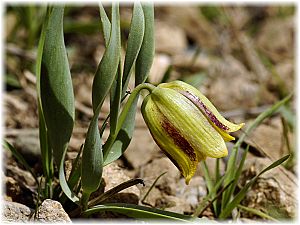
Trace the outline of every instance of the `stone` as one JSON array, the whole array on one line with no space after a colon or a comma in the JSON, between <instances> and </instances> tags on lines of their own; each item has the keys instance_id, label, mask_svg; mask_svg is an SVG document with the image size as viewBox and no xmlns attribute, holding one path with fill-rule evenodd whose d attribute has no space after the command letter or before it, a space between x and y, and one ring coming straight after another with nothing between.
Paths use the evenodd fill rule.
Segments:
<instances>
[{"instance_id":1,"label":"stone","mask_svg":"<svg viewBox=\"0 0 300 225\"><path fill-rule=\"evenodd\" d=\"M164 53L172 55L181 52L185 50L187 46L187 40L184 31L180 28L176 26L161 22L156 21L155 28L155 41L156 45L155 46L156 52Z\"/></svg>"},{"instance_id":2,"label":"stone","mask_svg":"<svg viewBox=\"0 0 300 225\"><path fill-rule=\"evenodd\" d=\"M152 66L150 70L148 80L149 78L150 83L155 84L156 84L160 83L163 78L164 75L168 68L171 64L171 59L168 55L164 54L155 54Z\"/></svg>"},{"instance_id":3,"label":"stone","mask_svg":"<svg viewBox=\"0 0 300 225\"><path fill-rule=\"evenodd\" d=\"M21 223L29 222L30 217L33 215L34 211L25 205L16 202L12 202L4 201L1 203L3 204L2 221L3 222L23 222Z\"/></svg>"},{"instance_id":4,"label":"stone","mask_svg":"<svg viewBox=\"0 0 300 225\"><path fill-rule=\"evenodd\" d=\"M153 150L156 148L156 143L154 142L149 130L145 127L142 128L138 128L134 130L133 137L128 148L125 152L124 155L125 157L132 167L136 169L148 163L153 157L157 152Z\"/></svg>"},{"instance_id":5,"label":"stone","mask_svg":"<svg viewBox=\"0 0 300 225\"><path fill-rule=\"evenodd\" d=\"M102 176L105 183L105 188L104 190L105 192L117 186L118 185L131 179L131 178L126 175L122 168L120 168L116 162L113 162L103 168L103 172ZM129 203L134 204L138 204L140 196L140 191L136 186L132 186L128 188L119 192L108 199L104 202L111 202L109 203L118 202Z\"/></svg>"},{"instance_id":6,"label":"stone","mask_svg":"<svg viewBox=\"0 0 300 225\"><path fill-rule=\"evenodd\" d=\"M245 197L242 202L242 205L259 210L261 209L266 210L270 216L287 219L290 218L295 218L297 210L297 196L296 192L297 188L296 182L298 178L292 173L281 166L279 166L267 172L261 176L247 193ZM241 188L249 180L256 175L261 171L272 163L271 159L265 158L254 157L246 160L239 185ZM242 212L243 217L251 218L247 212Z\"/></svg>"},{"instance_id":7,"label":"stone","mask_svg":"<svg viewBox=\"0 0 300 225\"><path fill-rule=\"evenodd\" d=\"M156 201L155 207L158 208L160 208L169 211L181 214L187 213L191 213L191 206L183 199L175 196L167 195L163 195L163 197L162 198L158 198Z\"/></svg>"},{"instance_id":8,"label":"stone","mask_svg":"<svg viewBox=\"0 0 300 225\"><path fill-rule=\"evenodd\" d=\"M168 172L166 174L161 177L160 178L157 182L155 186L156 187L164 193L165 193L169 195L176 195L176 186L181 176L179 171L167 157L163 157L161 158L156 158L154 159L146 165L142 167L141 168L140 173L140 177L146 181L144 182L149 182L151 183L160 175L164 172Z\"/></svg>"},{"instance_id":9,"label":"stone","mask_svg":"<svg viewBox=\"0 0 300 225\"><path fill-rule=\"evenodd\" d=\"M27 185L25 185L21 182L16 181L15 178L8 176L3 175L2 177L4 178L5 189L6 193L5 194L7 199L24 204L28 205L26 206L34 207L33 194L33 190L29 189Z\"/></svg>"},{"instance_id":10,"label":"stone","mask_svg":"<svg viewBox=\"0 0 300 225\"><path fill-rule=\"evenodd\" d=\"M185 199L184 200L187 204L191 206L191 209L196 209L199 204L207 194L207 190L205 181L203 177L199 176L194 176L190 181L189 185L185 185L185 180L184 178L180 179L177 186L176 187L176 196L181 199Z\"/></svg>"},{"instance_id":11,"label":"stone","mask_svg":"<svg viewBox=\"0 0 300 225\"><path fill-rule=\"evenodd\" d=\"M295 29L295 20L294 16L284 18L278 18L268 19L257 34L257 44L259 49L270 58L277 63L287 59L292 59L295 53L294 49Z\"/></svg>"},{"instance_id":12,"label":"stone","mask_svg":"<svg viewBox=\"0 0 300 225\"><path fill-rule=\"evenodd\" d=\"M20 132L16 138L15 141L14 145L15 147L22 155L29 164L29 165L33 165L41 160L41 154L39 140L39 133L38 129L28 129L28 132Z\"/></svg>"},{"instance_id":13,"label":"stone","mask_svg":"<svg viewBox=\"0 0 300 225\"><path fill-rule=\"evenodd\" d=\"M70 223L72 222L68 215L64 210L60 202L49 199L45 199L47 200L44 200L39 208L37 213L36 218L33 218L32 221L40 222L55 223Z\"/></svg>"}]
</instances>

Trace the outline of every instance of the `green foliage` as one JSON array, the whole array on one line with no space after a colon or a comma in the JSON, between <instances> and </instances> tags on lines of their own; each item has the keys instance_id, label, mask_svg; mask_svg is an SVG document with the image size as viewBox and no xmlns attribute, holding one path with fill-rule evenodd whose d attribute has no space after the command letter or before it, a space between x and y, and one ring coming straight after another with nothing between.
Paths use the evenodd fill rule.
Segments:
<instances>
[{"instance_id":1,"label":"green foliage","mask_svg":"<svg viewBox=\"0 0 300 225\"><path fill-rule=\"evenodd\" d=\"M239 206L239 204L246 194L249 189L256 181L262 174L280 165L288 159L290 155L285 156L281 158L274 162L263 170L257 175L248 182L241 190L237 190L237 184L241 174L244 163L246 159L247 153L249 149L249 145L243 153L241 159L238 163L237 157L238 151L246 136L260 124L261 124L263 120L271 116L282 108L291 99L292 95L290 94L259 115L247 128L236 143L231 152L225 173L223 177L218 176L219 172L218 173L219 168L217 166L215 171L216 176L214 180L212 178L204 162L202 164L205 176L207 187L209 192L208 199L215 199L217 195L217 189L215 187L221 184L227 189L222 191L222 195L220 200L214 202L213 207L215 215L218 218L225 219L229 217L234 209ZM196 215L200 215L200 209L198 209ZM200 204L199 208L204 208Z\"/></svg>"},{"instance_id":2,"label":"green foliage","mask_svg":"<svg viewBox=\"0 0 300 225\"><path fill-rule=\"evenodd\" d=\"M89 215L96 212L101 212L108 211L117 212L133 218L144 219L142 220L148 219L152 219L167 220L165 219L175 222L188 222L195 221L204 222L208 220L204 219L200 219L194 218L190 216L180 214L166 211L153 208L130 204L120 203L113 203L109 204L105 204L96 206L89 209L84 212L84 215Z\"/></svg>"}]
</instances>

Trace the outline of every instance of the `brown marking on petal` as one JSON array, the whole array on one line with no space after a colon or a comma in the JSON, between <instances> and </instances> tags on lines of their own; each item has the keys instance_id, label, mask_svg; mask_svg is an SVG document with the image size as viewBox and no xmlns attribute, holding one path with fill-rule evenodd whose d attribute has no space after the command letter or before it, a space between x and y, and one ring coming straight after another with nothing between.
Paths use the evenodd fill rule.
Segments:
<instances>
[{"instance_id":1,"label":"brown marking on petal","mask_svg":"<svg viewBox=\"0 0 300 225\"><path fill-rule=\"evenodd\" d=\"M198 97L188 91L180 91L180 93L190 100L206 115L215 125L221 129L226 131L230 129L229 128L218 120L216 117L207 107Z\"/></svg>"},{"instance_id":2,"label":"brown marking on petal","mask_svg":"<svg viewBox=\"0 0 300 225\"><path fill-rule=\"evenodd\" d=\"M155 135L152 134L151 129L150 132L154 140L159 147L162 151L172 162L179 170L182 174L183 173L182 169L179 165L177 161L166 151L164 149L157 139L156 140Z\"/></svg>"},{"instance_id":3,"label":"brown marking on petal","mask_svg":"<svg viewBox=\"0 0 300 225\"><path fill-rule=\"evenodd\" d=\"M172 138L176 146L177 145L192 161L196 161L197 159L196 153L195 152L193 148L190 144L180 133L170 122L166 117L163 117L161 123L161 124L163 128L170 137L171 138Z\"/></svg>"}]
</instances>

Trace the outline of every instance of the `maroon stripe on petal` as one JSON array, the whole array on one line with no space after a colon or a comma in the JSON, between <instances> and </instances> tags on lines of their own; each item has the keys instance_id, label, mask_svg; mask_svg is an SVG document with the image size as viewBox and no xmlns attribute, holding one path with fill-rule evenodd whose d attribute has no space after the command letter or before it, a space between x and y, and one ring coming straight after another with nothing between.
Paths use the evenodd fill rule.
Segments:
<instances>
[{"instance_id":1,"label":"maroon stripe on petal","mask_svg":"<svg viewBox=\"0 0 300 225\"><path fill-rule=\"evenodd\" d=\"M190 144L180 133L170 122L166 117L163 117L162 120L161 124L163 128L166 132L173 140L176 146L177 145L192 161L196 161L197 159L196 153L195 152L193 148Z\"/></svg>"},{"instance_id":2,"label":"maroon stripe on petal","mask_svg":"<svg viewBox=\"0 0 300 225\"><path fill-rule=\"evenodd\" d=\"M226 131L230 129L229 128L218 120L216 117L207 107L198 97L188 91L181 91L179 92L195 104L202 112L205 115L218 127L221 129Z\"/></svg>"}]
</instances>

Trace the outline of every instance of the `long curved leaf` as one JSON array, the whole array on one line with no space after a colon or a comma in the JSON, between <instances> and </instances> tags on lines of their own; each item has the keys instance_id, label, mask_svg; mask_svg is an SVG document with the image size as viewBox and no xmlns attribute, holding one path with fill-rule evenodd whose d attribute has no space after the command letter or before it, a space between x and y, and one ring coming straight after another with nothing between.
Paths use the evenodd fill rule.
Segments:
<instances>
[{"instance_id":1,"label":"long curved leaf","mask_svg":"<svg viewBox=\"0 0 300 225\"><path fill-rule=\"evenodd\" d=\"M153 61L155 50L154 28L154 10L153 3L148 2L150 3L143 3L142 5L145 18L145 29L143 41L138 57L136 61L135 76L135 84L136 86L141 83L145 82L151 67Z\"/></svg>"},{"instance_id":2,"label":"long curved leaf","mask_svg":"<svg viewBox=\"0 0 300 225\"><path fill-rule=\"evenodd\" d=\"M88 130L83 150L82 160L81 179L82 187L83 191L87 193L91 193L96 190L99 186L101 181L102 173L102 166L103 162L102 147L101 140L98 127L98 115L95 114L93 117Z\"/></svg>"},{"instance_id":3,"label":"long curved leaf","mask_svg":"<svg viewBox=\"0 0 300 225\"><path fill-rule=\"evenodd\" d=\"M180 214L162 210L143 206L131 204L119 203L113 203L109 204L106 204L95 206L85 211L83 214L87 216L97 212L103 212L108 211L117 212L133 218L146 219L164 219L180 222L203 221L209 221L205 219L194 218L190 216Z\"/></svg>"},{"instance_id":4,"label":"long curved leaf","mask_svg":"<svg viewBox=\"0 0 300 225\"><path fill-rule=\"evenodd\" d=\"M145 26L142 44L138 52L138 46L132 46L128 43L130 50L127 51L132 55L127 59L128 65L126 70L124 67L124 73L130 73L132 68L131 62L136 64L135 71L135 85L142 83L146 80L153 61L154 53L154 11L153 4L149 3L144 3L146 5L142 4L142 8L144 17L144 22ZM130 105L128 112L125 116L125 121L117 132L117 136L118 137L114 138L110 135L108 140L108 144L105 144L104 149L104 165L106 165L117 159L124 153L131 141L133 134L135 123L135 118L138 98L139 96L138 94ZM137 39L140 40L141 34L137 34L138 32L135 27L141 27L141 21L137 21L138 16L143 16L138 3L135 7L136 10L131 21L135 23L131 29L132 35L133 40ZM110 146L110 139L114 139L114 143ZM123 95L125 90L127 83L123 88ZM127 81L123 79L123 86ZM137 52L139 53L136 59Z\"/></svg>"},{"instance_id":5,"label":"long curved leaf","mask_svg":"<svg viewBox=\"0 0 300 225\"><path fill-rule=\"evenodd\" d=\"M113 3L112 8L112 15L111 28L109 42L103 57L97 69L93 83L93 88L92 92L93 96L93 103L94 115L90 123L84 146L82 158L82 188L87 203L89 194L97 190L100 184L102 175L103 157L102 150L101 139L98 127L98 118L103 102L111 87L115 78L120 58L119 59L120 47L120 33L119 8L118 3ZM107 29L103 25L103 31L107 39ZM103 20L108 27L109 24L102 13ZM101 6L100 11L101 13Z\"/></svg>"},{"instance_id":6,"label":"long curved leaf","mask_svg":"<svg viewBox=\"0 0 300 225\"><path fill-rule=\"evenodd\" d=\"M122 87L123 85L123 95L124 95L127 88L130 77L130 74L132 70L134 64L138 56L141 47L143 42L145 26L145 21L144 16L143 9L140 3L139 2L135 2L133 10L133 13L131 21L130 31L129 33L127 46L125 58L123 76Z\"/></svg>"},{"instance_id":7,"label":"long curved leaf","mask_svg":"<svg viewBox=\"0 0 300 225\"><path fill-rule=\"evenodd\" d=\"M56 162L59 165L72 133L74 122L74 116L75 112L73 88L66 51L64 43L63 32L63 14L64 6L54 6L50 15L45 37L42 58L41 72L40 87L42 107L53 152Z\"/></svg>"},{"instance_id":8,"label":"long curved leaf","mask_svg":"<svg viewBox=\"0 0 300 225\"><path fill-rule=\"evenodd\" d=\"M120 58L120 50L121 46L120 41L120 31L119 10L118 3L114 2L112 6L112 16L111 31L108 44L104 54L98 67L93 81L92 92L92 101L93 107L94 113L99 105L101 107L115 79Z\"/></svg>"},{"instance_id":9,"label":"long curved leaf","mask_svg":"<svg viewBox=\"0 0 300 225\"><path fill-rule=\"evenodd\" d=\"M64 6L58 5L53 7L50 13L48 23L45 32L41 66L40 83L41 106L45 121L48 135L55 161L59 168L59 172L60 184L65 194L74 202L79 200L72 192L69 188L65 179L64 168L64 159L73 128L74 124L75 109L74 104L74 95L70 71L64 42L63 29L63 22Z\"/></svg>"}]
</instances>

